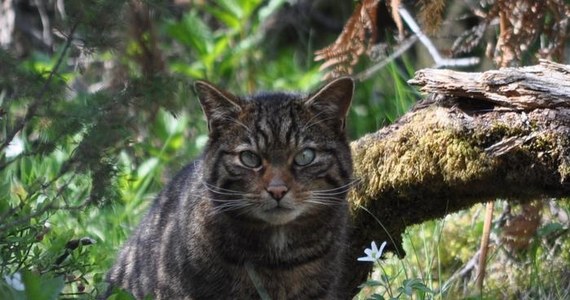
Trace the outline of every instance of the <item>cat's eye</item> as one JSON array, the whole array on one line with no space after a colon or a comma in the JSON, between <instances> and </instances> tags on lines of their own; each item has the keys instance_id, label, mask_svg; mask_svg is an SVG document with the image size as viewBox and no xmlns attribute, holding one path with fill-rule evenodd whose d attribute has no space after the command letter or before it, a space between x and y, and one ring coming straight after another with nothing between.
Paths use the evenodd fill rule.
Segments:
<instances>
[{"instance_id":1,"label":"cat's eye","mask_svg":"<svg viewBox=\"0 0 570 300\"><path fill-rule=\"evenodd\" d=\"M240 152L239 156L241 163L247 167L252 168L256 168L260 166L261 166L261 158L255 153L251 151L247 150Z\"/></svg>"},{"instance_id":2,"label":"cat's eye","mask_svg":"<svg viewBox=\"0 0 570 300\"><path fill-rule=\"evenodd\" d=\"M304 166L310 164L314 160L316 155L314 150L309 148L306 148L297 154L294 158L295 165L296 164L300 166Z\"/></svg>"}]
</instances>

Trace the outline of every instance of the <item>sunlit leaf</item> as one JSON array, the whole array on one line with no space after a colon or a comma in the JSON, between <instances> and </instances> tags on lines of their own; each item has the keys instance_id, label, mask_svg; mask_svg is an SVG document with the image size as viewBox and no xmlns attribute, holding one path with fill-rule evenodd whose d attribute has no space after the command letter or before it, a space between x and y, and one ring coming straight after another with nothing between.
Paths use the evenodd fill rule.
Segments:
<instances>
[{"instance_id":1,"label":"sunlit leaf","mask_svg":"<svg viewBox=\"0 0 570 300\"><path fill-rule=\"evenodd\" d=\"M181 22L172 23L167 26L168 33L174 38L189 48L195 50L199 56L205 56L210 52L213 46L212 33L210 29L202 20L198 15L196 11L191 11L190 13L186 14Z\"/></svg>"}]
</instances>

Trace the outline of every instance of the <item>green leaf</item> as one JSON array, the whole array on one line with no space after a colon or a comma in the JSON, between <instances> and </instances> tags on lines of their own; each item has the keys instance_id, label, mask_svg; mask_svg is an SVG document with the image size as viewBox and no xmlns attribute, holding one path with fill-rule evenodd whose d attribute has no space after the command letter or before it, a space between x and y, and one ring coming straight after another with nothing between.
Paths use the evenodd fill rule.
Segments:
<instances>
[{"instance_id":1,"label":"green leaf","mask_svg":"<svg viewBox=\"0 0 570 300\"><path fill-rule=\"evenodd\" d=\"M418 278L413 278L415 279L407 279L403 281L404 288L403 292L404 292L408 295L412 294L413 290L421 291L427 293L435 293L425 285L422 280Z\"/></svg>"},{"instance_id":2,"label":"green leaf","mask_svg":"<svg viewBox=\"0 0 570 300\"><path fill-rule=\"evenodd\" d=\"M368 299L369 300L383 300L385 299L382 295L376 294L371 295Z\"/></svg>"},{"instance_id":3,"label":"green leaf","mask_svg":"<svg viewBox=\"0 0 570 300\"><path fill-rule=\"evenodd\" d=\"M209 27L201 20L196 11L191 11L190 13L186 14L181 22L172 23L167 26L167 32L175 39L184 45L196 51L199 57L206 57L213 48L213 35Z\"/></svg>"},{"instance_id":4,"label":"green leaf","mask_svg":"<svg viewBox=\"0 0 570 300\"><path fill-rule=\"evenodd\" d=\"M537 233L539 237L543 237L548 236L554 233L564 230L564 226L561 224L557 222L553 222L545 225L540 228Z\"/></svg>"},{"instance_id":5,"label":"green leaf","mask_svg":"<svg viewBox=\"0 0 570 300\"><path fill-rule=\"evenodd\" d=\"M212 52L212 57L213 55L216 59L217 58L221 57L224 52L227 51L227 50L229 46L229 39L225 38L221 38L216 41Z\"/></svg>"},{"instance_id":6,"label":"green leaf","mask_svg":"<svg viewBox=\"0 0 570 300\"><path fill-rule=\"evenodd\" d=\"M242 20L250 18L251 16L262 3L266 1L257 0L225 0L228 1L235 2L242 12ZM261 21L263 20L258 20Z\"/></svg>"},{"instance_id":7,"label":"green leaf","mask_svg":"<svg viewBox=\"0 0 570 300\"><path fill-rule=\"evenodd\" d=\"M244 8L250 8L248 7L244 7L244 3L238 3L238 1L234 0L219 0L215 2L224 10L235 17L237 20L244 18ZM256 2L254 1L245 1L248 2Z\"/></svg>"},{"instance_id":8,"label":"green leaf","mask_svg":"<svg viewBox=\"0 0 570 300\"><path fill-rule=\"evenodd\" d=\"M228 12L228 11L212 7L207 7L206 10L212 14L217 19L222 22L228 27L237 31L241 29L242 23L240 19L234 14Z\"/></svg>"},{"instance_id":9,"label":"green leaf","mask_svg":"<svg viewBox=\"0 0 570 300\"><path fill-rule=\"evenodd\" d=\"M204 66L201 64L193 64L189 65L186 63L174 62L169 65L170 69L171 72L185 75L186 76L193 78L202 78L204 73Z\"/></svg>"},{"instance_id":10,"label":"green leaf","mask_svg":"<svg viewBox=\"0 0 570 300\"><path fill-rule=\"evenodd\" d=\"M390 282L391 280L391 278L386 274L381 274L381 276L380 276L382 281L385 282Z\"/></svg>"},{"instance_id":11,"label":"green leaf","mask_svg":"<svg viewBox=\"0 0 570 300\"><path fill-rule=\"evenodd\" d=\"M33 273L29 271L24 271L22 277L25 289L24 293L28 299L41 300L53 300L58 299L59 295L64 287L64 280L62 276L56 277L51 277L39 275Z\"/></svg>"},{"instance_id":12,"label":"green leaf","mask_svg":"<svg viewBox=\"0 0 570 300\"><path fill-rule=\"evenodd\" d=\"M384 286L385 286L385 284L379 281L373 280L368 280L360 285L359 284L359 288L369 287Z\"/></svg>"},{"instance_id":13,"label":"green leaf","mask_svg":"<svg viewBox=\"0 0 570 300\"><path fill-rule=\"evenodd\" d=\"M139 167L137 171L137 176L141 179L142 179L154 173L156 169L160 162L158 158L154 157L152 157L142 163Z\"/></svg>"}]
</instances>

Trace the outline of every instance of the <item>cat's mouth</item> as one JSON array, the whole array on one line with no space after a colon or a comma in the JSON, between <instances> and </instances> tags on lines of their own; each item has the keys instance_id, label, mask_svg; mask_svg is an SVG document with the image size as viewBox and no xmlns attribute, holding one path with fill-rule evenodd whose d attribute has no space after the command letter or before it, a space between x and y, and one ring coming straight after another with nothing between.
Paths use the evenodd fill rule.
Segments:
<instances>
[{"instance_id":1,"label":"cat's mouth","mask_svg":"<svg viewBox=\"0 0 570 300\"><path fill-rule=\"evenodd\" d=\"M278 203L271 207L267 208L262 211L260 211L257 215L260 219L268 223L275 225L282 225L290 222L294 220L301 214L301 210L293 208L294 207L289 207L280 203Z\"/></svg>"},{"instance_id":2,"label":"cat's mouth","mask_svg":"<svg viewBox=\"0 0 570 300\"><path fill-rule=\"evenodd\" d=\"M267 212L278 213L288 213L293 211L295 209L287 207L278 205L272 208L266 210Z\"/></svg>"},{"instance_id":3,"label":"cat's mouth","mask_svg":"<svg viewBox=\"0 0 570 300\"><path fill-rule=\"evenodd\" d=\"M276 205L265 209L263 213L271 215L293 214L295 213L295 209L286 205L280 204L282 203L277 203Z\"/></svg>"}]
</instances>

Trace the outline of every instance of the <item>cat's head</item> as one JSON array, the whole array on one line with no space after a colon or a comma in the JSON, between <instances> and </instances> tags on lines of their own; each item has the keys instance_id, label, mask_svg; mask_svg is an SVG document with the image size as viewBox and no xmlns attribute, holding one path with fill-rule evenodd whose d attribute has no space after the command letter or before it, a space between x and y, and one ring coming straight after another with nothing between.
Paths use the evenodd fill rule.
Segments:
<instances>
[{"instance_id":1,"label":"cat's head","mask_svg":"<svg viewBox=\"0 0 570 300\"><path fill-rule=\"evenodd\" d=\"M246 97L238 97L205 81L195 82L195 88L207 119L210 132L204 156L203 184L208 190L209 198L217 210L237 218L247 218L278 225L286 224L298 218L314 216L331 209L345 209L346 202L345 197L351 181L352 165L349 146L344 131L346 115L352 99L354 84L352 79L344 77L333 81L309 95L282 93L264 93Z\"/></svg>"}]
</instances>

